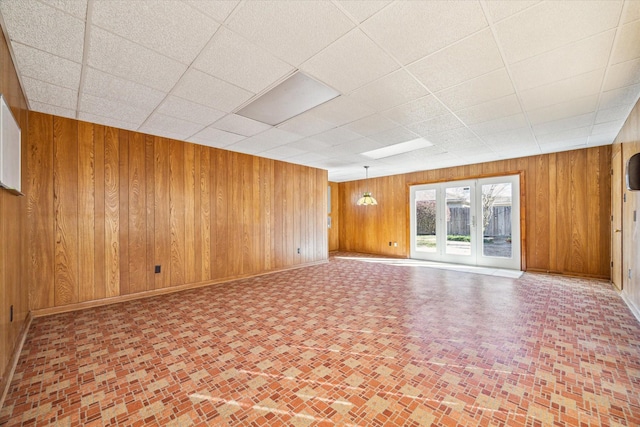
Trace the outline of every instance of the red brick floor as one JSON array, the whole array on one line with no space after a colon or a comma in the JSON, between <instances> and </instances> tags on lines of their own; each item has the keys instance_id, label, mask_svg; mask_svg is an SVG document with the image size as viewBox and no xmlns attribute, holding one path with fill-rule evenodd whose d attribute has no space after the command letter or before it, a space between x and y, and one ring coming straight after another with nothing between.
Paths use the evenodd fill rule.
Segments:
<instances>
[{"instance_id":1,"label":"red brick floor","mask_svg":"<svg viewBox=\"0 0 640 427\"><path fill-rule=\"evenodd\" d=\"M529 426L636 426L640 425L640 324L607 282L533 274L514 279L333 257L327 264L163 296L38 319L33 322L0 417L0 425L163 425L233 425L268 426L284 425Z\"/></svg>"}]
</instances>

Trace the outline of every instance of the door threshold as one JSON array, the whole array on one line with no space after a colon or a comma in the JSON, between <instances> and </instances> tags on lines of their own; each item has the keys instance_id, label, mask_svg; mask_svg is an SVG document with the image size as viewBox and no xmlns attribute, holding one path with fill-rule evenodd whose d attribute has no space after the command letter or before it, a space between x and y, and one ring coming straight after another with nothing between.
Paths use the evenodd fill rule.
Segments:
<instances>
[{"instance_id":1,"label":"door threshold","mask_svg":"<svg viewBox=\"0 0 640 427\"><path fill-rule=\"evenodd\" d=\"M479 266L459 264L432 261L415 259L410 259L411 262L418 266L448 270L462 272L510 278L520 278L524 271L517 270L505 269L493 267Z\"/></svg>"}]
</instances>

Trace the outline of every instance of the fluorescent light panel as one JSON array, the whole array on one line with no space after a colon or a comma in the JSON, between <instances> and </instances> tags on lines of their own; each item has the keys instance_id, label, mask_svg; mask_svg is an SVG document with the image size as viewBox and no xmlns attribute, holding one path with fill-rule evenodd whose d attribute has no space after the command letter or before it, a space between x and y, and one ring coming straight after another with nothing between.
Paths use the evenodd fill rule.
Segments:
<instances>
[{"instance_id":1,"label":"fluorescent light panel","mask_svg":"<svg viewBox=\"0 0 640 427\"><path fill-rule=\"evenodd\" d=\"M418 138L413 140L408 141L392 145L362 153L362 155L375 159L379 159L413 151L434 145L431 142L423 138Z\"/></svg>"},{"instance_id":2,"label":"fluorescent light panel","mask_svg":"<svg viewBox=\"0 0 640 427\"><path fill-rule=\"evenodd\" d=\"M338 96L339 92L307 76L301 72L297 72L287 79L241 109L236 114L274 126L313 108Z\"/></svg>"}]
</instances>

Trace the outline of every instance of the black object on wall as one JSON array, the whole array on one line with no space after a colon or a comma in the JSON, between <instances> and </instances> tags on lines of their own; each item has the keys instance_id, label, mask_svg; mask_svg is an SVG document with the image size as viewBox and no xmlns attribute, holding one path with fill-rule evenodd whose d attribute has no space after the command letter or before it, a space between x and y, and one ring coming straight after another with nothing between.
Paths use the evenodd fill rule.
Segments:
<instances>
[{"instance_id":1,"label":"black object on wall","mask_svg":"<svg viewBox=\"0 0 640 427\"><path fill-rule=\"evenodd\" d=\"M628 161L626 171L626 182L628 190L636 191L640 191L640 153L635 153Z\"/></svg>"}]
</instances>

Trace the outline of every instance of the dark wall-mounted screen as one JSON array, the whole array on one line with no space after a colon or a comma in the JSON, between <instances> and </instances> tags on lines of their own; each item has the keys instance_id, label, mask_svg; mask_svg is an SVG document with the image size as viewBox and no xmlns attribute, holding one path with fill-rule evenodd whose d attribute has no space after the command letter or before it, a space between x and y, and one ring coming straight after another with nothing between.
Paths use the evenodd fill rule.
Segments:
<instances>
[{"instance_id":1,"label":"dark wall-mounted screen","mask_svg":"<svg viewBox=\"0 0 640 427\"><path fill-rule=\"evenodd\" d=\"M635 153L629 160L627 164L626 173L626 181L628 189L634 191L640 191L640 153Z\"/></svg>"}]
</instances>

